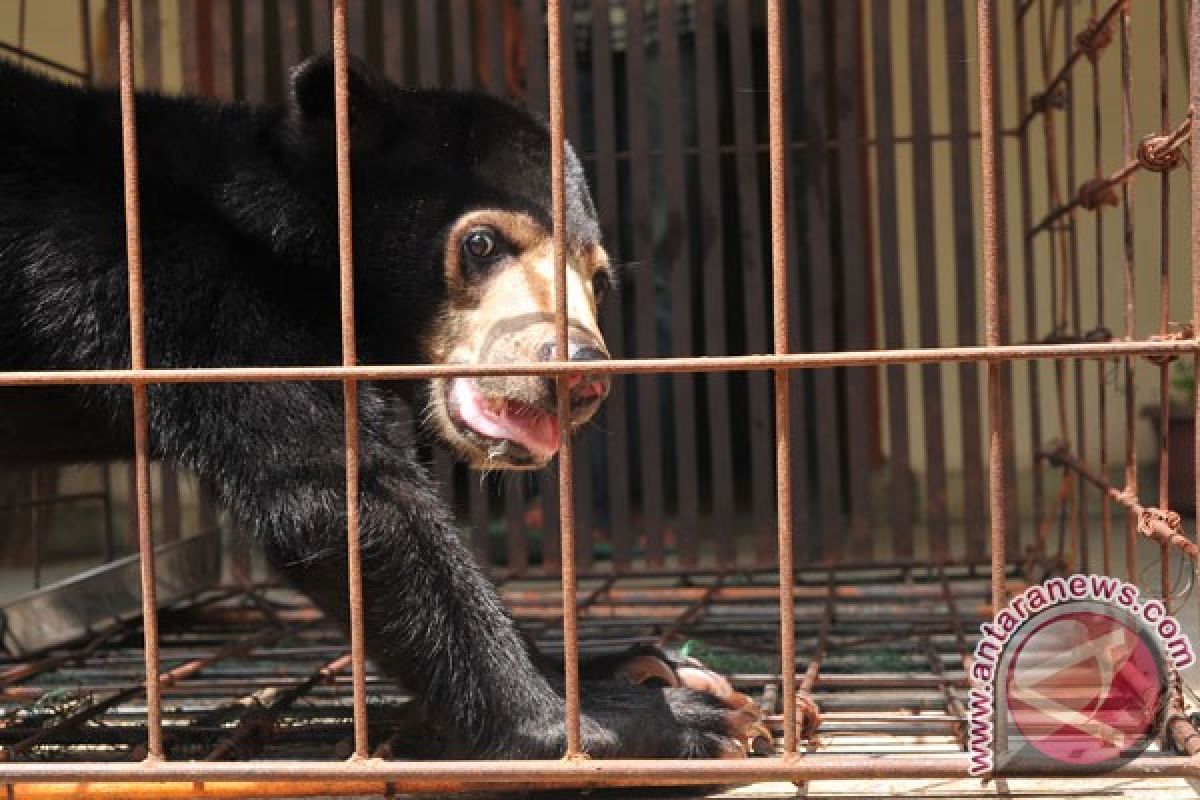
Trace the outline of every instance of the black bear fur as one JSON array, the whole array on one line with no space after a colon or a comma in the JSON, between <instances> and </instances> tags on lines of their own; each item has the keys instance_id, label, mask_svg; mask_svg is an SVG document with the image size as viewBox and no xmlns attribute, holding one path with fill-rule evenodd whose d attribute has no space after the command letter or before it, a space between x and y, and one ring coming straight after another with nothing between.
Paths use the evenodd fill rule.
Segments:
<instances>
[{"instance_id":1,"label":"black bear fur","mask_svg":"<svg viewBox=\"0 0 1200 800\"><path fill-rule=\"evenodd\" d=\"M286 108L261 108L147 94L137 95L146 339L151 368L340 364L338 277L331 63L318 58L294 70ZM554 758L563 755L565 738L560 670L532 652L459 539L455 523L398 422L399 394L419 401L422 387L414 383L364 383L361 387L361 514L367 647L372 660L412 690L448 742L444 756ZM130 358L119 105L115 92L68 87L0 60L0 371L128 368ZM355 66L351 78L355 277L361 363L419 363L421 337L445 297L442 242L449 223L469 208L514 208L550 225L549 133L527 113L485 96L442 91L403 91ZM342 397L339 383L293 382L154 386L149 389L151 454L192 469L261 543L273 563L327 613L345 624L347 615ZM584 747L593 756L688 757L715 755L729 742L729 712L714 697L685 689L632 686L600 676L583 685ZM92 460L127 456L132 446L131 391L124 386L0 390L0 451L7 460ZM579 164L571 155L568 173L568 237L585 241L599 238L595 214Z\"/></svg>"}]
</instances>

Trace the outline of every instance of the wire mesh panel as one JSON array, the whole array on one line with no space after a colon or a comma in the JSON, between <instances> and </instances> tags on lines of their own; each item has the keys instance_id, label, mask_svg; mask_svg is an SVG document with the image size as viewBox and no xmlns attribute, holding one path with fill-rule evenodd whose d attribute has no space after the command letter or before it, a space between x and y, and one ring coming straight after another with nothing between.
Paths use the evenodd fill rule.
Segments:
<instances>
[{"instance_id":1,"label":"wire mesh panel","mask_svg":"<svg viewBox=\"0 0 1200 800\"><path fill-rule=\"evenodd\" d=\"M1132 3L1115 3L1077 28L1071 5L1035 0L1005 4L1015 48L1016 126L1004 131L997 3L980 0L972 38L966 4L947 0L936 50L930 3L765 2L559 3L475 2L179 2L184 88L226 100L277 101L287 63L332 42L336 200L338 352L326 365L149 367L135 107L134 4L104 3L107 52L95 74L119 87L129 328L129 368L0 372L0 387L116 385L130 394L142 613L72 646L16 661L0 675L5 759L0 775L14 796L37 796L37 781L83 782L125 793L310 794L719 783L847 777L957 777L966 773L964 689L975 627L1007 602L1009 583L1091 563L1087 500L1100 489L1103 567L1113 564L1112 511L1126 508L1126 574L1139 582L1139 540L1159 544L1159 594L1171 602L1170 559L1200 553L1169 504L1169 361L1200 356L1195 330L1172 329L1169 173L1181 164L1195 109L1173 118L1169 91L1170 3L1136 6L1160 31L1160 124L1134 144ZM425 453L430 469L476 529L471 545L480 559L501 561L507 601L529 636L563 659L565 760L522 762L384 761L424 737L401 689L369 671L364 644L363 536L362 384L453 376L537 375L554 384L559 427L570 429L570 388L581 368L569 360L566 135L580 142L616 255L630 266L630 290L605 318L624 357L588 364L588 375L625 376L606 413L608 429L562 440L556 474L481 486L436 449ZM554 338L548 359L532 364L360 364L356 348L350 63L356 57L409 84L478 87L546 110L551 134ZM348 650L296 596L252 585L205 595L159 617L151 501L150 392L159 385L325 382L339 386L341 418ZM588 761L582 739L579 654L594 648L679 642L708 646L766 717L761 758L732 761ZM1086 332L1078 218L1107 204L1121 207L1123 335L1104 330L1104 298ZM1079 183L1078 68L1088 58L1098 114L1101 52L1112 37L1120 42L1122 166L1103 172L1100 116L1092 116L1096 176ZM1161 172L1157 325L1139 339L1133 180L1144 172ZM1134 390L1144 372L1154 372L1159 415L1157 504L1140 500ZM1045 465L1032 471L1033 535L1016 536L1013 416L1026 393L1034 460L1061 470L1057 493ZM1090 399L1106 434L1109 361L1121 364L1125 483L1108 476L1108 439L1099 440L1096 469L1086 448ZM870 730L885 736L941 737L948 751L912 748L897 754L812 753L826 736ZM143 81L159 86L164 63L160 3L142 3ZM1197 776L1200 766L1159 749L1121 766L1120 776ZM1024 258L1025 341L1014 343L1010 321L1015 252ZM1016 154L1020 229L1007 231L1001 166ZM1197 738L1176 688L1169 743L1194 756ZM977 62L977 93L958 69L935 98L936 51L950 63ZM911 86L901 135L889 64L902 63ZM1189 12L1191 85L1200 82L1200 7ZM1200 223L1192 219L1193 316L1200 307ZM912 239L913 264L898 258L901 214ZM956 268L952 294L938 276L946 247ZM1097 222L1097 288L1107 281L1104 241ZM948 105L948 131L933 130L937 97ZM948 225L939 221L939 192L956 211ZM961 470L952 493L948 456L955 450ZM878 718L879 708L937 712ZM910 40L900 49L889 32L902 24ZM886 441L891 464L876 492ZM1101 381L1090 398L1089 360Z\"/></svg>"}]
</instances>

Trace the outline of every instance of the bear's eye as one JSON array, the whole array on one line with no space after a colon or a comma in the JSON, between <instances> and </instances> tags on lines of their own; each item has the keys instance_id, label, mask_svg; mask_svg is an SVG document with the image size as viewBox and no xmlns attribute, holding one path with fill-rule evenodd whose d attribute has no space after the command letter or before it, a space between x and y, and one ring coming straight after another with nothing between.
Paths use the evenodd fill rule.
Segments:
<instances>
[{"instance_id":1,"label":"bear's eye","mask_svg":"<svg viewBox=\"0 0 1200 800\"><path fill-rule=\"evenodd\" d=\"M592 278L592 287L595 304L600 305L612 287L612 279L606 271L600 270Z\"/></svg>"},{"instance_id":2,"label":"bear's eye","mask_svg":"<svg viewBox=\"0 0 1200 800\"><path fill-rule=\"evenodd\" d=\"M479 227L468 232L462 240L461 246L464 265L468 272L478 272L491 266L510 254L510 249L500 235L493 229L489 227Z\"/></svg>"}]
</instances>

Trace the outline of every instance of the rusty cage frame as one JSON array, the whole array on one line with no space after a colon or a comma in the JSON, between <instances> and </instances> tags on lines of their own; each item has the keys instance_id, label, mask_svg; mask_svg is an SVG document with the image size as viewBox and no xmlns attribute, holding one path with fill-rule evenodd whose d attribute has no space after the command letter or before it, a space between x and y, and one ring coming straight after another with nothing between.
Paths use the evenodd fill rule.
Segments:
<instances>
[{"instance_id":1,"label":"rusty cage frame","mask_svg":"<svg viewBox=\"0 0 1200 800\"><path fill-rule=\"evenodd\" d=\"M774 376L779 628L784 731L782 755L740 761L590 760L581 752L572 452L569 436L562 443L559 485L562 622L567 708L567 751L563 760L519 762L398 762L375 759L368 750L366 680L357 507L358 467L357 382L497 374L543 375L563 381L576 367L567 362L489 366L360 366L356 364L347 67L347 0L333 0L333 24L343 365L284 368L149 369L146 364L136 147L132 0L117 3L132 359L129 370L0 373L0 386L116 384L129 385L134 401L136 504L144 625L144 685L148 739L141 763L0 763L0 780L16 798L29 783L63 783L63 789L120 794L122 784L152 782L161 793L185 796L203 782L212 796L244 796L251 782L274 781L288 794L413 792L542 787L682 786L772 780L965 777L968 755L837 755L798 751L798 702L816 675L796 676L793 605L800 592L793 563L791 370L972 363L985 365L988 391L991 608L1006 604L1006 569L1013 551L1009 528L1008 463L1012 448L1010 364L1050 359L1058 366L1123 357L1125 384L1133 385L1133 358L1147 357L1159 364L1162 409L1166 410L1168 361L1189 356L1200 372L1200 174L1191 174L1192 330L1173 336L1168 328L1168 257L1163 250L1161 331L1142 341L1134 337L1132 304L1126 303L1124 336L1114 340L1011 344L998 169L994 42L995 0L977 0L979 105L981 119L985 345L808 353L791 352L788 325L782 0L767 0L771 266L773 353L719 357L620 359L588 367L604 374L764 371ZM153 383L335 381L344 387L351 653L322 669L322 676L350 668L353 700L354 755L347 761L172 762L164 759L161 688L203 667L204 658L163 673L160 666L148 448L147 387ZM1200 138L1191 136L1191 123L1200 110L1200 3L1192 3L1188 22L1190 107L1187 119L1174 128L1167 116L1165 45L1163 49L1161 133L1134 145L1129 97L1129 0L1114 0L1100 16L1093 1L1093 19L1017 128L1018 136L1053 103L1053 95L1076 63L1098 46L1095 34L1121 19L1126 165L1107 178L1092 179L1035 225L1025 207L1026 268L1033 261L1030 241L1039 233L1054 236L1053 250L1067 245L1059 220L1079 209L1093 209L1122 192L1127 300L1133 287L1129 178L1142 169L1165 173L1179 162L1184 143L1190 140L1190 162L1200 162ZM1062 449L1044 455L1049 462L1081 476L1104 494L1105 568L1109 567L1110 500L1129 509L1126 545L1130 553L1139 534L1196 560L1200 551L1166 504L1166 425L1162 425L1159 505L1149 508L1138 503L1132 438L1126 451L1127 485L1119 488L1089 469L1083 456ZM567 353L564 222L564 97L562 77L563 0L548 0L547 48L552 145L558 354ZM1187 756L1141 756L1118 770L1121 776L1200 776L1200 738L1182 713L1170 718L1170 736ZM1022 192L1028 192L1030 154L1022 138ZM1013 14L1024 16L1038 0L1013 0ZM559 391L559 416L566 416L567 391ZM1158 0L1164 38L1167 0ZM1170 596L1165 556L1162 595ZM1164 189L1162 217L1166 241L1167 199ZM1124 411L1132 428L1131 392ZM1023 70L1018 94L1026 96Z\"/></svg>"}]
</instances>

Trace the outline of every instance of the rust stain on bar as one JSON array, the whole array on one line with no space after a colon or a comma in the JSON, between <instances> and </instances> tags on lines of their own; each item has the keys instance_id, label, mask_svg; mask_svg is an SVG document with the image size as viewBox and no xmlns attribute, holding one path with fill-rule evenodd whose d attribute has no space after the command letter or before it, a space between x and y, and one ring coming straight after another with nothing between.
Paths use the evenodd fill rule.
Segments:
<instances>
[{"instance_id":1,"label":"rust stain on bar","mask_svg":"<svg viewBox=\"0 0 1200 800\"><path fill-rule=\"evenodd\" d=\"M1079 186L1073 199L1053 210L1027 233L1030 237L1052 229L1057 221L1080 208L1087 210L1098 210L1107 205L1117 205L1117 199L1112 190L1118 186L1124 186L1141 170L1163 173L1167 173L1182 163L1179 154L1184 143L1191 138L1192 120L1190 115L1172 130L1166 130L1160 135L1154 135L1142 138L1134 154L1121 168L1108 177L1088 180Z\"/></svg>"},{"instance_id":2,"label":"rust stain on bar","mask_svg":"<svg viewBox=\"0 0 1200 800\"><path fill-rule=\"evenodd\" d=\"M982 174L981 203L983 226L984 284L985 296L985 341L990 348L1000 344L999 277L999 232L997 224L999 188L995 169L997 132L992 84L994 3L990 0L980 0L978 5L979 85L981 128L981 160ZM1007 438L1003 415L1001 368L998 363L990 363L987 368L989 433L989 481L991 526L992 608L1001 609L1006 601L1005 572L1008 529L1007 508L1007 477L1004 470L1005 454L1011 443Z\"/></svg>"},{"instance_id":3,"label":"rust stain on bar","mask_svg":"<svg viewBox=\"0 0 1200 800\"><path fill-rule=\"evenodd\" d=\"M1161 187L1160 202L1160 273L1159 296L1159 334L1164 337L1170 333L1170 173L1164 169L1160 174ZM1170 464L1168 447L1170 424L1170 363L1165 361L1159 364L1159 491L1158 504L1161 509L1169 506L1168 488ZM1167 0L1159 0L1159 58L1160 122L1163 134L1168 136L1169 116L1169 49ZM1170 546L1165 542L1160 545L1160 591L1167 613L1171 613ZM1139 153L1144 149L1145 139Z\"/></svg>"},{"instance_id":4,"label":"rust stain on bar","mask_svg":"<svg viewBox=\"0 0 1200 800\"><path fill-rule=\"evenodd\" d=\"M1179 514L1164 507L1159 508L1143 506L1138 500L1135 492L1113 486L1105 477L1097 475L1063 446L1039 455L1055 465L1069 469L1102 491L1110 498L1129 510L1132 529L1166 548L1176 547L1193 560L1200 559L1200 546L1185 537L1182 533L1182 522Z\"/></svg>"},{"instance_id":5,"label":"rust stain on bar","mask_svg":"<svg viewBox=\"0 0 1200 800\"><path fill-rule=\"evenodd\" d=\"M162 759L161 697L159 671L159 647L153 536L151 525L148 401L147 385L133 385L133 402L135 446L135 490L144 631L147 713L148 759ZM132 17L131 0L120 0L118 7L119 72L124 184L124 207L128 269L131 368L146 369L146 361L137 152Z\"/></svg>"},{"instance_id":6,"label":"rust stain on bar","mask_svg":"<svg viewBox=\"0 0 1200 800\"><path fill-rule=\"evenodd\" d=\"M575 542L572 463L573 447L570 434L570 394L566 374L559 374L556 396L560 433L559 472L559 497L563 638L564 656L563 661L566 710L566 759L571 760L582 758L579 679L575 560ZM562 17L560 0L549 0L547 12L549 103L551 135L553 233L554 232L556 353L560 363L569 360L566 272L565 139L565 120L563 100Z\"/></svg>"},{"instance_id":7,"label":"rust stain on bar","mask_svg":"<svg viewBox=\"0 0 1200 800\"><path fill-rule=\"evenodd\" d=\"M1130 356L1156 357L1194 355L1200 343L1193 339L1164 341L1152 339L1130 340L1111 342L915 348L906 349L746 355L714 357L618 359L588 363L586 374L593 375L674 373L679 372L747 372L913 364L996 363L1031 360L1101 359ZM141 369L64 370L0 372L0 386L157 384L372 380L415 380L441 376L535 375L548 376L579 374L579 366L560 362L516 362L509 364L467 364Z\"/></svg>"},{"instance_id":8,"label":"rust stain on bar","mask_svg":"<svg viewBox=\"0 0 1200 800\"><path fill-rule=\"evenodd\" d=\"M1192 281L1193 330L1198 339L1196 343L1198 348L1193 358L1193 375L1200 375L1200 171L1194 166L1200 163L1200 137L1192 137L1190 152L1190 162L1193 166L1190 179L1191 201L1191 259ZM1200 3L1192 3L1188 19L1189 53L1189 82L1190 114L1193 119L1200 118ZM1200 475L1200 426L1196 426L1195 474ZM1200 418L1200 384L1195 389L1194 405ZM1196 482L1197 508L1200 508L1200 481ZM1196 532L1197 543L1200 544L1200 528ZM1194 571L1200 574L1200 563Z\"/></svg>"},{"instance_id":9,"label":"rust stain on bar","mask_svg":"<svg viewBox=\"0 0 1200 800\"><path fill-rule=\"evenodd\" d=\"M793 527L792 522L789 376L785 369L775 371L776 480L779 569L780 650L784 705L784 753L793 755L797 750L794 621ZM770 138L770 217L772 273L772 315L775 353L788 353L787 256L785 166L782 33L780 0L768 0L767 9L769 128Z\"/></svg>"},{"instance_id":10,"label":"rust stain on bar","mask_svg":"<svg viewBox=\"0 0 1200 800\"><path fill-rule=\"evenodd\" d=\"M1121 199L1125 264L1124 279L1124 335L1127 340L1132 340L1136 332L1136 313L1134 233L1133 229L1134 199L1133 185L1126 181L1121 184ZM1124 157L1129 163L1133 158L1132 128L1133 124L1131 7L1125 2L1121 11L1122 140ZM1131 496L1136 496L1138 489L1137 460L1135 430L1135 362L1127 357L1124 364L1125 409L1125 490ZM1138 578L1136 538L1136 518L1131 514L1126 525L1126 579L1134 583Z\"/></svg>"},{"instance_id":11,"label":"rust stain on bar","mask_svg":"<svg viewBox=\"0 0 1200 800\"><path fill-rule=\"evenodd\" d=\"M352 367L356 364L356 350L354 304L351 175L346 0L334 0L332 20L334 67L337 187L341 327L343 366ZM348 580L351 642L355 760L369 756L366 697L366 665L358 497L359 475L359 453L357 383L352 377L343 381L344 402Z\"/></svg>"},{"instance_id":12,"label":"rust stain on bar","mask_svg":"<svg viewBox=\"0 0 1200 800\"><path fill-rule=\"evenodd\" d=\"M164 762L156 765L23 763L0 765L0 782L14 784L14 791L25 791L24 784L125 781L142 784L248 781L312 781L373 780L400 783L406 792L422 792L540 788L605 788L639 786L698 785L779 780L799 781L844 779L967 778L968 757L964 754L900 755L813 754L798 758L766 758L688 762L677 760L580 760L488 762L409 762L370 760L346 762L277 761L273 762L230 762L206 764ZM1188 757L1140 756L1110 774L1122 777L1200 777L1200 762Z\"/></svg>"},{"instance_id":13,"label":"rust stain on bar","mask_svg":"<svg viewBox=\"0 0 1200 800\"><path fill-rule=\"evenodd\" d=\"M1074 37L1075 45L1059 70L1036 97L1042 101L1035 104L1020 121L1018 129L1022 130L1040 113L1045 113L1051 106L1048 100L1065 80L1080 58L1086 55L1095 63L1094 56L1109 41L1106 32L1117 14L1127 4L1128 0L1114 0L1098 20L1090 20L1086 27Z\"/></svg>"}]
</instances>

